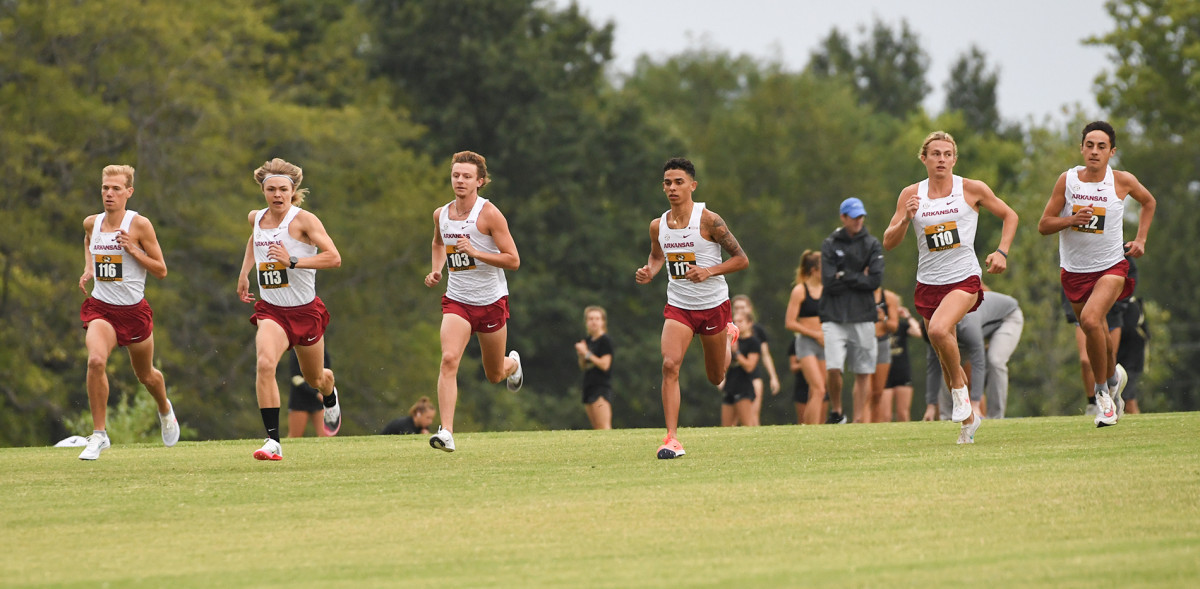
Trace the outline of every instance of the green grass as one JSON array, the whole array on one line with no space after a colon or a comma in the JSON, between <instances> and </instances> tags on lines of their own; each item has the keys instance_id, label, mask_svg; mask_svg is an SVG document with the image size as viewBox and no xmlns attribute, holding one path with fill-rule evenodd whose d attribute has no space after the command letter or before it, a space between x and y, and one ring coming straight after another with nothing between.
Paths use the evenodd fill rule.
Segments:
<instances>
[{"instance_id":1,"label":"green grass","mask_svg":"<svg viewBox=\"0 0 1200 589\"><path fill-rule=\"evenodd\" d=\"M453 455L431 450L424 436L284 440L284 462L264 463L250 458L260 440L183 443L169 450L155 445L115 445L93 463L76 460L79 449L25 448L0 450L0 586L223 587L257 586L300 587L424 586L429 587L907 586L996 587L1195 586L1200 572L1200 413L1127 416L1118 427L1097 429L1084 417L986 421L972 446L956 446L957 425L944 423L680 430L688 455L672 462L654 459L660 430L581 431L459 434Z\"/></svg>"}]
</instances>

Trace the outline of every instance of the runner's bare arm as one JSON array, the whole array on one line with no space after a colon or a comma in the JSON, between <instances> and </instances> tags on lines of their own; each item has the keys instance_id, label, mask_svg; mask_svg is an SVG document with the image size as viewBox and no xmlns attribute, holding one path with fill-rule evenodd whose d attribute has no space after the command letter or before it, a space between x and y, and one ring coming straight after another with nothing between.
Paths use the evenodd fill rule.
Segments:
<instances>
[{"instance_id":1,"label":"runner's bare arm","mask_svg":"<svg viewBox=\"0 0 1200 589\"><path fill-rule=\"evenodd\" d=\"M341 264L341 259L339 251L318 217L307 211L302 211L296 218L301 221L300 226L302 241L307 241L318 248L318 255L299 258L295 268L321 269L338 268ZM290 255L285 249L283 259L279 260L284 263L290 263Z\"/></svg>"},{"instance_id":2,"label":"runner's bare arm","mask_svg":"<svg viewBox=\"0 0 1200 589\"><path fill-rule=\"evenodd\" d=\"M1114 171L1118 185L1123 185L1129 189L1128 195L1134 198L1141 206L1139 214L1139 220L1137 233L1135 239L1125 244L1128 255L1137 258L1145 254L1145 244L1156 208L1156 200L1148 190L1137 179L1132 173L1121 171Z\"/></svg>"},{"instance_id":3,"label":"runner's bare arm","mask_svg":"<svg viewBox=\"0 0 1200 589\"><path fill-rule=\"evenodd\" d=\"M435 228L434 236L432 241L431 260L431 272L425 276L424 282L427 287L431 287L439 283L442 277L442 268L444 268L447 260L444 241L443 241L440 228L440 218L442 207L438 207L433 213L433 217Z\"/></svg>"},{"instance_id":4,"label":"runner's bare arm","mask_svg":"<svg viewBox=\"0 0 1200 589\"><path fill-rule=\"evenodd\" d=\"M248 274L254 266L253 241L253 230L256 213L256 211L251 211L248 216L248 220L251 227L251 235L247 242L242 265L237 283L237 292L240 299L244 302L250 303L254 301L254 295L250 291Z\"/></svg>"},{"instance_id":5,"label":"runner's bare arm","mask_svg":"<svg viewBox=\"0 0 1200 589\"><path fill-rule=\"evenodd\" d=\"M890 251L899 245L903 240L909 225L916 212L919 205L919 200L916 196L916 185L914 184L902 190L897 199L896 211L884 233L882 244L883 248Z\"/></svg>"},{"instance_id":6,"label":"runner's bare arm","mask_svg":"<svg viewBox=\"0 0 1200 589\"><path fill-rule=\"evenodd\" d=\"M167 274L167 268L162 250L157 239L152 223L144 217L139 215L134 219L130 232L120 231L117 237L118 243L128 252L152 275L159 279L165 278Z\"/></svg>"},{"instance_id":7,"label":"runner's bare arm","mask_svg":"<svg viewBox=\"0 0 1200 589\"><path fill-rule=\"evenodd\" d=\"M1018 214L1001 199L995 195L991 188L985 183L981 181L965 179L964 184L965 196L970 200L972 193L976 196L975 200L979 207L988 211L1002 220L1002 227L1001 238L996 250L987 255L985 260L986 272L994 274L1003 273L1007 267L1007 257L1014 239L1019 221Z\"/></svg>"},{"instance_id":8,"label":"runner's bare arm","mask_svg":"<svg viewBox=\"0 0 1200 589\"><path fill-rule=\"evenodd\" d=\"M661 219L655 219L650 224L649 230L651 245L651 250L646 264L635 272L635 281L639 284L647 284L654 278L664 265L665 261L665 255L659 243L659 226Z\"/></svg>"},{"instance_id":9,"label":"runner's bare arm","mask_svg":"<svg viewBox=\"0 0 1200 589\"><path fill-rule=\"evenodd\" d=\"M467 238L460 239L456 245L456 251L464 252L474 258L494 267L510 271L519 270L520 262L519 254L506 219L496 206L489 202L483 208L477 221L477 227L483 233L491 236L500 253L494 253L481 251L473 247Z\"/></svg>"},{"instance_id":10,"label":"runner's bare arm","mask_svg":"<svg viewBox=\"0 0 1200 589\"><path fill-rule=\"evenodd\" d=\"M85 218L83 225L85 230L84 241L85 262L81 276L79 280L79 287L85 295L89 294L86 289L86 283L93 279L94 275L92 263L92 257L90 249L90 238L97 215L91 215Z\"/></svg>"},{"instance_id":11,"label":"runner's bare arm","mask_svg":"<svg viewBox=\"0 0 1200 589\"><path fill-rule=\"evenodd\" d=\"M749 265L749 260L739 243L720 216L714 212L706 209L701 217L701 236L709 240L719 244L730 257L715 266L704 268L694 266L688 271L687 278L695 282L700 282L712 276L732 273L746 269Z\"/></svg>"},{"instance_id":12,"label":"runner's bare arm","mask_svg":"<svg viewBox=\"0 0 1200 589\"><path fill-rule=\"evenodd\" d=\"M1046 235L1057 233L1072 226L1082 226L1087 224L1091 221L1093 208L1089 206L1084 207L1074 214L1069 216L1060 216L1066 202L1065 194L1066 180L1066 175L1064 171L1058 178L1038 224L1039 233Z\"/></svg>"}]
</instances>

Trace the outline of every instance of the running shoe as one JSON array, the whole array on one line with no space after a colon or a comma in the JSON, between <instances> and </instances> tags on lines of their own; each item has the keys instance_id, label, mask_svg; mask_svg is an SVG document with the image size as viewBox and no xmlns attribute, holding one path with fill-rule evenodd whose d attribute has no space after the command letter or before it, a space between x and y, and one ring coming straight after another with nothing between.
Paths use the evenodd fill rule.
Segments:
<instances>
[{"instance_id":1,"label":"running shoe","mask_svg":"<svg viewBox=\"0 0 1200 589\"><path fill-rule=\"evenodd\" d=\"M733 323L731 322L727 324L726 331L728 335L732 336L730 343L731 346L736 346L737 342L740 337L740 329Z\"/></svg>"},{"instance_id":2,"label":"running shoe","mask_svg":"<svg viewBox=\"0 0 1200 589\"><path fill-rule=\"evenodd\" d=\"M952 422L960 423L965 420L970 416L973 409L969 397L967 387L959 389L953 389L951 392L953 402L952 417Z\"/></svg>"},{"instance_id":3,"label":"running shoe","mask_svg":"<svg viewBox=\"0 0 1200 589\"><path fill-rule=\"evenodd\" d=\"M340 427L342 423L340 407L340 396L335 386L333 390L333 394L335 402L333 406L324 408L323 419L324 428L328 436L334 436L340 431Z\"/></svg>"},{"instance_id":4,"label":"running shoe","mask_svg":"<svg viewBox=\"0 0 1200 589\"><path fill-rule=\"evenodd\" d=\"M1087 403L1085 410L1085 416L1096 416L1100 413L1095 402Z\"/></svg>"},{"instance_id":5,"label":"running shoe","mask_svg":"<svg viewBox=\"0 0 1200 589\"><path fill-rule=\"evenodd\" d=\"M1116 375L1118 378L1118 383L1115 390L1114 400L1116 407L1118 419L1124 416L1125 402L1122 395L1128 383L1129 378L1126 369L1120 364L1116 364Z\"/></svg>"},{"instance_id":6,"label":"running shoe","mask_svg":"<svg viewBox=\"0 0 1200 589\"><path fill-rule=\"evenodd\" d=\"M657 459L673 459L685 455L686 453L680 442L674 438L669 436L664 439L664 443L657 449Z\"/></svg>"},{"instance_id":7,"label":"running shoe","mask_svg":"<svg viewBox=\"0 0 1200 589\"><path fill-rule=\"evenodd\" d=\"M846 424L848 420L846 416L838 412L830 412L830 413L827 419L826 424Z\"/></svg>"},{"instance_id":8,"label":"running shoe","mask_svg":"<svg viewBox=\"0 0 1200 589\"><path fill-rule=\"evenodd\" d=\"M507 380L506 385L509 391L516 392L520 390L523 384L523 371L520 356L516 350L509 351L508 357L513 359L516 363L516 370ZM450 449L453 450L452 444Z\"/></svg>"},{"instance_id":9,"label":"running shoe","mask_svg":"<svg viewBox=\"0 0 1200 589\"><path fill-rule=\"evenodd\" d=\"M159 416L160 420L161 434L163 442L166 447L172 447L179 441L180 435L180 428L173 410L173 405L168 400L169 407L168 414Z\"/></svg>"},{"instance_id":10,"label":"running shoe","mask_svg":"<svg viewBox=\"0 0 1200 589\"><path fill-rule=\"evenodd\" d=\"M264 445L253 453L254 459L265 461L278 461L282 460L282 451L280 443L270 438L266 438Z\"/></svg>"},{"instance_id":11,"label":"running shoe","mask_svg":"<svg viewBox=\"0 0 1200 589\"><path fill-rule=\"evenodd\" d=\"M439 449L448 452L455 452L455 447L454 440L450 431L439 426L437 431L429 440L430 446L435 449Z\"/></svg>"},{"instance_id":12,"label":"running shoe","mask_svg":"<svg viewBox=\"0 0 1200 589\"><path fill-rule=\"evenodd\" d=\"M984 418L981 414L976 413L974 416L974 421L968 425L963 425L960 429L960 433L957 442L959 444L974 444L974 435L979 428Z\"/></svg>"},{"instance_id":13,"label":"running shoe","mask_svg":"<svg viewBox=\"0 0 1200 589\"><path fill-rule=\"evenodd\" d=\"M111 446L109 439L105 433L94 433L87 437L87 444L85 448L78 457L82 460L97 460L102 450L107 449Z\"/></svg>"},{"instance_id":14,"label":"running shoe","mask_svg":"<svg viewBox=\"0 0 1200 589\"><path fill-rule=\"evenodd\" d=\"M1115 405L1107 392L1098 392L1096 397L1098 412L1094 420L1094 422L1098 428L1107 426L1116 425L1118 418Z\"/></svg>"}]
</instances>

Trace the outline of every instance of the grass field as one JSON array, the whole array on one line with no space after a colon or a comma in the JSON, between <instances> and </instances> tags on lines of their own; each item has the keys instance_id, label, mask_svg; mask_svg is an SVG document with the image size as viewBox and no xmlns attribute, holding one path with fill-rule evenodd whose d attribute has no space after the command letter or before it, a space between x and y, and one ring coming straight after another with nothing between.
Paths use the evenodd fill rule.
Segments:
<instances>
[{"instance_id":1,"label":"grass field","mask_svg":"<svg viewBox=\"0 0 1200 589\"><path fill-rule=\"evenodd\" d=\"M261 463L250 458L261 440L114 446L93 463L75 459L80 449L26 448L0 450L0 586L157 587L395 587L743 587L845 586L996 587L1196 586L1200 581L1200 413L1127 416L1117 427L1097 429L1084 417L985 421L974 445L956 446L957 425L936 423L680 430L688 455L670 462L654 459L660 430L580 431L458 434L453 455L431 450L424 436L285 440L283 462Z\"/></svg>"}]
</instances>

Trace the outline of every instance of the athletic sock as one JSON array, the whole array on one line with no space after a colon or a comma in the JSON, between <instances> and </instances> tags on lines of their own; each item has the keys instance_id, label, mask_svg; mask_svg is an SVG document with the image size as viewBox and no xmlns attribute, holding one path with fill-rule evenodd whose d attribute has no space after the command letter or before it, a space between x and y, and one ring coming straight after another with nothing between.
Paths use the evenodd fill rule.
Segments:
<instances>
[{"instance_id":1,"label":"athletic sock","mask_svg":"<svg viewBox=\"0 0 1200 589\"><path fill-rule=\"evenodd\" d=\"M1108 394L1109 390L1107 383L1096 383L1094 390L1097 396L1102 393Z\"/></svg>"},{"instance_id":2,"label":"athletic sock","mask_svg":"<svg viewBox=\"0 0 1200 589\"><path fill-rule=\"evenodd\" d=\"M103 437L107 437L107 435L106 430L94 430L92 435L98 435Z\"/></svg>"},{"instance_id":3,"label":"athletic sock","mask_svg":"<svg viewBox=\"0 0 1200 589\"><path fill-rule=\"evenodd\" d=\"M1118 376L1114 372L1114 375L1108 379L1107 383L1109 390L1115 390L1119 384L1119 380Z\"/></svg>"},{"instance_id":4,"label":"athletic sock","mask_svg":"<svg viewBox=\"0 0 1200 589\"><path fill-rule=\"evenodd\" d=\"M278 442L280 441L279 432L279 419L280 407L272 408L260 408L262 419L267 432L268 437Z\"/></svg>"},{"instance_id":5,"label":"athletic sock","mask_svg":"<svg viewBox=\"0 0 1200 589\"><path fill-rule=\"evenodd\" d=\"M336 388L328 395L324 396L323 403L324 407L329 408L334 407L337 403Z\"/></svg>"}]
</instances>

